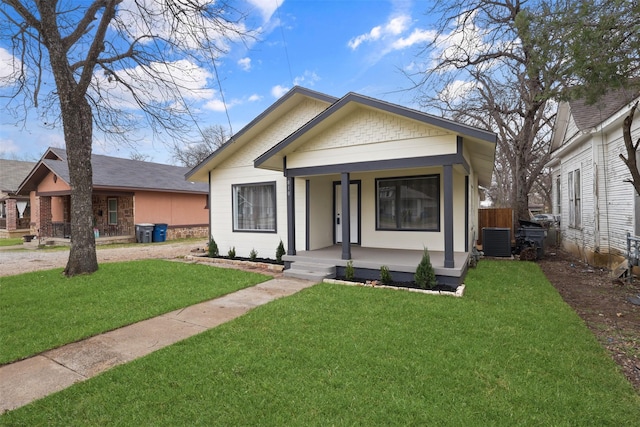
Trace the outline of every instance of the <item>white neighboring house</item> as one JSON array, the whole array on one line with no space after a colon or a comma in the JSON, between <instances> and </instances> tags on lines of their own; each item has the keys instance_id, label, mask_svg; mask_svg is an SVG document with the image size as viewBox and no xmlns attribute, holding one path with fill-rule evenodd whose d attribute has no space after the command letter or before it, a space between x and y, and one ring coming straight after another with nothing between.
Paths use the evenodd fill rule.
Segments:
<instances>
[{"instance_id":1,"label":"white neighboring house","mask_svg":"<svg viewBox=\"0 0 640 427\"><path fill-rule=\"evenodd\" d=\"M590 264L612 268L623 261L626 251L626 233L640 234L640 203L633 187L627 180L632 176L619 155L627 155L622 132L623 122L634 103L640 99L639 92L621 89L610 92L594 105L588 105L581 100L560 103L553 131L550 166L553 180L553 213L561 216L560 227L562 238L562 247ZM635 112L631 131L634 143L640 136L640 109Z\"/></svg>"},{"instance_id":2,"label":"white neighboring house","mask_svg":"<svg viewBox=\"0 0 640 427\"><path fill-rule=\"evenodd\" d=\"M222 255L226 255L228 248L235 247L238 256L247 257L253 249L262 257L273 257L281 239L287 249L286 266L291 268L304 257L318 261L321 253L330 258L323 261L341 268L351 259L357 270L377 270L386 264L392 272L413 274L425 247L429 249L436 274L443 283L462 281L468 265L469 255L477 237L477 210L480 201L478 187L490 185L495 153L495 134L403 107L353 93L337 98L296 86L262 113L185 176L188 180L210 182L210 229Z\"/></svg>"}]
</instances>

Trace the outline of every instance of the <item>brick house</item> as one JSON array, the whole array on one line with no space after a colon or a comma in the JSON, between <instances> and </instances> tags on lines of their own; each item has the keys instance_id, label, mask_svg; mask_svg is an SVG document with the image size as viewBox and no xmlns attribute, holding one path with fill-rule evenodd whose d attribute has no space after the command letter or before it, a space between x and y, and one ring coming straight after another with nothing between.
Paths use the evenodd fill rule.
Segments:
<instances>
[{"instance_id":1,"label":"brick house","mask_svg":"<svg viewBox=\"0 0 640 427\"><path fill-rule=\"evenodd\" d=\"M135 241L135 224L167 224L166 239L208 236L208 220L207 185L185 181L184 176L188 168L100 155L92 155L93 181L93 194L92 199L94 228L98 240L106 238ZM70 237L71 205L70 201L71 193L66 151L58 148L49 148L20 185L17 193L29 197L32 208L31 233L42 238L52 237L66 239Z\"/></svg>"},{"instance_id":2,"label":"brick house","mask_svg":"<svg viewBox=\"0 0 640 427\"><path fill-rule=\"evenodd\" d=\"M29 174L36 162L32 162L0 159L0 238L18 237L29 233L30 225L30 213L31 209L29 197L16 194L18 188L23 179Z\"/></svg>"}]
</instances>

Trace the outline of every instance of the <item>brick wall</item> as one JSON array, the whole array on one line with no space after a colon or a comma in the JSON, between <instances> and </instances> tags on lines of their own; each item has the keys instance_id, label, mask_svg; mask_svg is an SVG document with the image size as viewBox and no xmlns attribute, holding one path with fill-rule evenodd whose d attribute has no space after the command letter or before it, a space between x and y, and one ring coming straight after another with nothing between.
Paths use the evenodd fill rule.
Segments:
<instances>
[{"instance_id":1,"label":"brick wall","mask_svg":"<svg viewBox=\"0 0 640 427\"><path fill-rule=\"evenodd\" d=\"M18 216L18 212L16 206L16 199L8 199L5 201L6 205L6 231L13 231L17 229Z\"/></svg>"}]
</instances>

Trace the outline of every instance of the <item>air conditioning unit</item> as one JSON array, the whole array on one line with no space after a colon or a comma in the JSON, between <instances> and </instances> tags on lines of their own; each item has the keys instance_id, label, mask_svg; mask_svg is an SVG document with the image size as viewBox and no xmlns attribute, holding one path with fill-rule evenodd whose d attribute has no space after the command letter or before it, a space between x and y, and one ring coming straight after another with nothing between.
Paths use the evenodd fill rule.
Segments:
<instances>
[{"instance_id":1,"label":"air conditioning unit","mask_svg":"<svg viewBox=\"0 0 640 427\"><path fill-rule=\"evenodd\" d=\"M491 257L511 257L511 230L508 228L483 228L483 235L482 244L484 255Z\"/></svg>"}]
</instances>

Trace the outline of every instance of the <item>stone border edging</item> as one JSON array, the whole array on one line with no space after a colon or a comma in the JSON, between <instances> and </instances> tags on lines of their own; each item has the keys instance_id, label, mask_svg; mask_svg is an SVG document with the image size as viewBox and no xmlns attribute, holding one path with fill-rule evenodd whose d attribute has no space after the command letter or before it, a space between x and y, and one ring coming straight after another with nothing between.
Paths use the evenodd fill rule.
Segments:
<instances>
[{"instance_id":1,"label":"stone border edging","mask_svg":"<svg viewBox=\"0 0 640 427\"><path fill-rule=\"evenodd\" d=\"M343 280L329 279L324 279L322 283L335 284L340 284L354 286L371 287L389 289L397 290L420 293L432 295L446 295L454 297L462 297L464 293L465 287L464 283L457 287L455 292L439 291L428 290L412 288L406 288L393 286L364 284L360 282L352 282Z\"/></svg>"},{"instance_id":2,"label":"stone border edging","mask_svg":"<svg viewBox=\"0 0 640 427\"><path fill-rule=\"evenodd\" d=\"M204 262L215 264L222 264L242 267L268 270L277 273L281 273L284 269L284 265L273 264L261 262L257 262L241 260L233 260L222 258L213 258L205 256L199 256L187 255L184 259L189 261Z\"/></svg>"}]
</instances>

